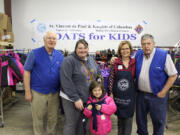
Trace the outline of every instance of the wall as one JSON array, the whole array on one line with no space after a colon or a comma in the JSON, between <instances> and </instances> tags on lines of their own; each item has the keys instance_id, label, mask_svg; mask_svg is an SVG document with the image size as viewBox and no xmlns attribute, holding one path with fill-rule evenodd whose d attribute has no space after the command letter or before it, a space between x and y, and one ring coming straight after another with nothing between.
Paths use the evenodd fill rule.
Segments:
<instances>
[{"instance_id":1,"label":"wall","mask_svg":"<svg viewBox=\"0 0 180 135\"><path fill-rule=\"evenodd\" d=\"M4 8L4 0L0 0L0 11L1 13L5 13Z\"/></svg>"},{"instance_id":2,"label":"wall","mask_svg":"<svg viewBox=\"0 0 180 135\"><path fill-rule=\"evenodd\" d=\"M38 46L34 45L31 39L32 35L32 26L29 22L33 19L36 19L36 21L73 21L81 20L82 21L92 21L101 20L107 22L127 22L131 23L146 20L147 24L146 32L153 34L155 38L157 45L172 46L176 44L180 39L179 33L180 29L180 14L180 7L179 9L180 1L178 0L152 0L148 1L140 0L87 0L34 0L12 0L12 11L13 29L15 36L15 48L34 48ZM116 49L120 41L100 41L98 42L90 42L91 46L90 48L92 52L96 49L102 49L111 47ZM70 42L66 43L71 45L70 51L74 49L75 41ZM61 48L61 42L58 41L57 48ZM65 48L65 46L62 47Z\"/></svg>"}]
</instances>

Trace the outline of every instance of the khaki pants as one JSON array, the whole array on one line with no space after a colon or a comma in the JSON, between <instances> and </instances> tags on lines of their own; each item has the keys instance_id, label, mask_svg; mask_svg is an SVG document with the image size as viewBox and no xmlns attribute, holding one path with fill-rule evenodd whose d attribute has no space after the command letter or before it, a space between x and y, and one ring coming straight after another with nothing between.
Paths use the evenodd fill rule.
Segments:
<instances>
[{"instance_id":1,"label":"khaki pants","mask_svg":"<svg viewBox=\"0 0 180 135\"><path fill-rule=\"evenodd\" d=\"M56 135L57 127L58 116L59 102L59 97L58 92L55 94L49 93L51 94L42 94L37 92L33 90L32 91L32 100L31 107L32 111L33 125L34 135L43 135L47 133L49 135ZM44 130L44 125L47 125L47 128L45 129ZM44 123L46 120L47 124Z\"/></svg>"}]
</instances>

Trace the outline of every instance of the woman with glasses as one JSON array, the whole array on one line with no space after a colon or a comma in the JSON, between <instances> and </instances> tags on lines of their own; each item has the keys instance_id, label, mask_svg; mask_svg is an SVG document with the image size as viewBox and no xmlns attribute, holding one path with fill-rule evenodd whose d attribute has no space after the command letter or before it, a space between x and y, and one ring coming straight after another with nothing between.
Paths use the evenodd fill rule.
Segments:
<instances>
[{"instance_id":1,"label":"woman with glasses","mask_svg":"<svg viewBox=\"0 0 180 135\"><path fill-rule=\"evenodd\" d=\"M111 70L109 78L109 90L110 94L114 99L117 106L117 110L116 114L118 118L118 135L131 135L132 127L133 116L134 112L135 102L135 87L134 83L135 75L135 59L130 57L133 52L131 44L129 41L123 41L119 44L118 51L118 57L115 61L111 68Z\"/></svg>"}]
</instances>

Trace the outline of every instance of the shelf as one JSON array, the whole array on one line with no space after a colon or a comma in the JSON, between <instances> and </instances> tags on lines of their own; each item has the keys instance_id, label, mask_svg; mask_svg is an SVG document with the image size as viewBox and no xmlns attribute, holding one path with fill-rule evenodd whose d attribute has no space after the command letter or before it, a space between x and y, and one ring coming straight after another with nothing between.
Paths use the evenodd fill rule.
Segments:
<instances>
[{"instance_id":1,"label":"shelf","mask_svg":"<svg viewBox=\"0 0 180 135\"><path fill-rule=\"evenodd\" d=\"M9 45L13 46L15 44L11 42L0 41L0 45L3 46L9 46Z\"/></svg>"}]
</instances>

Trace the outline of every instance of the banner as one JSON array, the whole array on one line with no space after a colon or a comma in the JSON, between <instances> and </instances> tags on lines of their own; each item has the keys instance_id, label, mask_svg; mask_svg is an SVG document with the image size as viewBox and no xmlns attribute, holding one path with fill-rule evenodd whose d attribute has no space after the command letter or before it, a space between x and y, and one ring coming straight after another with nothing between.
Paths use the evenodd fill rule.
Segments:
<instances>
[{"instance_id":1,"label":"banner","mask_svg":"<svg viewBox=\"0 0 180 135\"><path fill-rule=\"evenodd\" d=\"M48 31L54 31L58 36L58 41L61 45L62 46L57 46L58 49L65 49L71 51L74 49L75 42L80 39L86 39L88 43L92 43L94 46L90 48L92 50L90 51L98 50L96 49L101 50L109 48L115 49L118 47L118 43L120 43L120 41L127 40L131 42L132 44L139 45L141 35L144 34L146 22L138 23L119 23L97 22L82 22L77 21L77 22L73 21L73 22L68 21L58 22L35 22L35 21L31 24L34 24L34 31L32 37L33 42L36 44L43 44L42 36ZM116 43L115 47L113 44L116 42Z\"/></svg>"}]
</instances>

